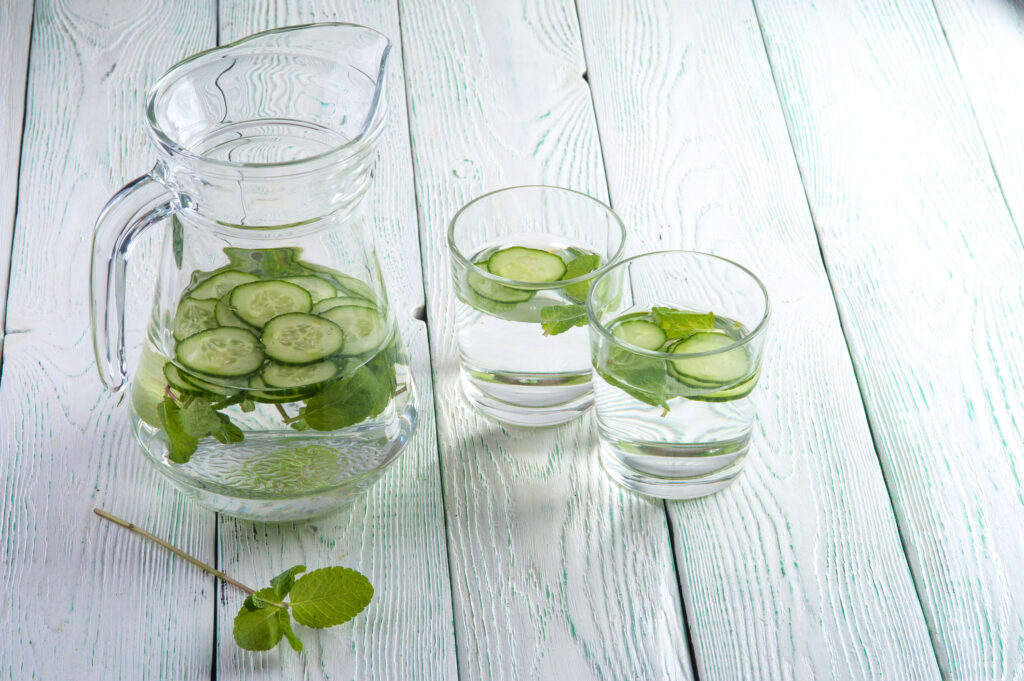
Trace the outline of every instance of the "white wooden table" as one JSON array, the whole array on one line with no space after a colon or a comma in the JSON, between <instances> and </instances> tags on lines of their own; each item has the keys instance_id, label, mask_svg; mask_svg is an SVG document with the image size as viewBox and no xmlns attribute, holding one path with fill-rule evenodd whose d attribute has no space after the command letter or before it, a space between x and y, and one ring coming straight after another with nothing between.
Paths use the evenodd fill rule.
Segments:
<instances>
[{"instance_id":1,"label":"white wooden table","mask_svg":"<svg viewBox=\"0 0 1024 681\"><path fill-rule=\"evenodd\" d=\"M1024 2L1009 0L173 0L1 0L0 13L0 680L27 679L852 679L1024 680ZM305 525L255 525L199 510L160 480L134 448L123 407L101 391L90 348L87 285L90 227L109 194L152 164L141 111L146 87L182 56L267 28L320 20L362 22L394 38L392 113L371 196L383 269L401 311L426 305L427 323L402 315L424 407L419 432L401 460L352 512ZM749 468L737 485L702 501L665 504L625 493L602 477L589 419L541 433L502 428L475 415L459 397L444 229L457 207L485 191L522 182L569 186L610 202L630 228L629 252L678 247L706 250L740 260L762 276L773 298L774 314ZM306 652L247 653L235 648L229 631L242 597L189 565L90 514L95 505L135 521L244 581L262 582L292 563L343 564L367 573L378 593L363 616L322 633L305 630ZM145 285L154 243L133 253L135 340L149 301Z\"/></svg>"}]
</instances>

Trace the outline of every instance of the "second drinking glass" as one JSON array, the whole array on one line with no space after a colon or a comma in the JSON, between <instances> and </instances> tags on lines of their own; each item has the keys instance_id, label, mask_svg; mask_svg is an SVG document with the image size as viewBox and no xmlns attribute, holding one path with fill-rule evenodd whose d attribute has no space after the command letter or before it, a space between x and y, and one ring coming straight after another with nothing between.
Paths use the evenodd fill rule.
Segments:
<instances>
[{"instance_id":1,"label":"second drinking glass","mask_svg":"<svg viewBox=\"0 0 1024 681\"><path fill-rule=\"evenodd\" d=\"M471 404L484 413L506 423L525 426L549 426L569 422L593 405L585 300L592 281L621 257L625 234L622 222L608 206L587 195L556 187L524 186L500 190L479 197L462 208L451 221L448 238L457 303L456 325L463 389Z\"/></svg>"}]
</instances>

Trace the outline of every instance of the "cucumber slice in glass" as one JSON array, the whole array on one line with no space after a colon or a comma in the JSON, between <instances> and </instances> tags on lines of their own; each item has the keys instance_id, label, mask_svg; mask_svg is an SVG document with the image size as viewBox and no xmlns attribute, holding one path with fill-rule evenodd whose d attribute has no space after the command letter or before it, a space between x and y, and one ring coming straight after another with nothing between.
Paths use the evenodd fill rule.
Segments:
<instances>
[{"instance_id":1,"label":"cucumber slice in glass","mask_svg":"<svg viewBox=\"0 0 1024 681\"><path fill-rule=\"evenodd\" d=\"M338 306L321 313L323 318L329 320L341 328L344 332L344 343L340 351L346 355L357 355L375 349L384 341L388 334L386 320L376 310L360 306Z\"/></svg>"},{"instance_id":2,"label":"cucumber slice in glass","mask_svg":"<svg viewBox=\"0 0 1024 681\"><path fill-rule=\"evenodd\" d=\"M320 277L310 275L308 276L300 276L286 277L280 280L298 285L303 288L309 293L314 304L324 299L331 298L339 295L338 290L326 280Z\"/></svg>"},{"instance_id":3,"label":"cucumber slice in glass","mask_svg":"<svg viewBox=\"0 0 1024 681\"><path fill-rule=\"evenodd\" d=\"M619 323L612 331L613 335L629 344L648 350L659 350L667 340L666 332L654 323L640 319L635 319Z\"/></svg>"},{"instance_id":4,"label":"cucumber slice in glass","mask_svg":"<svg viewBox=\"0 0 1024 681\"><path fill-rule=\"evenodd\" d=\"M342 289L342 294L349 296L361 298L372 302L376 301L377 297L373 289L364 282L354 277L332 271L331 275Z\"/></svg>"},{"instance_id":5,"label":"cucumber slice in glass","mask_svg":"<svg viewBox=\"0 0 1024 681\"><path fill-rule=\"evenodd\" d=\"M201 331L217 327L218 325L215 314L216 300L201 300L185 297L179 303L175 314L173 334L175 340L180 341Z\"/></svg>"},{"instance_id":6,"label":"cucumber slice in glass","mask_svg":"<svg viewBox=\"0 0 1024 681\"><path fill-rule=\"evenodd\" d=\"M725 402L735 400L746 396L750 394L756 385L759 378L759 370L748 379L737 385L727 389L714 392L695 395L687 395L688 399L709 402Z\"/></svg>"},{"instance_id":7,"label":"cucumber slice in glass","mask_svg":"<svg viewBox=\"0 0 1024 681\"><path fill-rule=\"evenodd\" d=\"M269 363L261 372L261 377L266 386L273 388L286 389L293 389L314 386L332 378L338 373L338 368L332 361L323 361L312 364L298 366L281 364L274 362Z\"/></svg>"},{"instance_id":8,"label":"cucumber slice in glass","mask_svg":"<svg viewBox=\"0 0 1024 681\"><path fill-rule=\"evenodd\" d=\"M216 300L221 298L239 285L256 281L260 278L256 275L238 270L227 270L213 275L196 286L189 294L190 298Z\"/></svg>"},{"instance_id":9,"label":"cucumber slice in glass","mask_svg":"<svg viewBox=\"0 0 1024 681\"><path fill-rule=\"evenodd\" d=\"M194 395L206 393L204 391L185 380L180 371L174 364L167 362L163 367L163 374L168 387L181 394L190 394Z\"/></svg>"},{"instance_id":10,"label":"cucumber slice in glass","mask_svg":"<svg viewBox=\"0 0 1024 681\"><path fill-rule=\"evenodd\" d=\"M680 381L695 387L710 387L731 385L742 380L750 372L750 364L747 350L742 346L720 352L713 352L736 343L736 339L726 333L714 331L700 331L672 345L667 352L689 354L711 352L715 353L704 356L669 360L669 372Z\"/></svg>"},{"instance_id":11,"label":"cucumber slice in glass","mask_svg":"<svg viewBox=\"0 0 1024 681\"><path fill-rule=\"evenodd\" d=\"M269 388L258 373L250 377L248 381L249 387L246 396L256 402L271 404L281 404L301 400L306 393L295 390L286 390Z\"/></svg>"},{"instance_id":12,"label":"cucumber slice in glass","mask_svg":"<svg viewBox=\"0 0 1024 681\"><path fill-rule=\"evenodd\" d=\"M375 304L363 298L349 297L332 297L320 301L314 304L312 311L315 314L320 314L335 307L344 306L356 306L365 307L371 309L376 309Z\"/></svg>"},{"instance_id":13,"label":"cucumber slice in glass","mask_svg":"<svg viewBox=\"0 0 1024 681\"><path fill-rule=\"evenodd\" d=\"M248 324L236 315L232 309L229 302L230 292L217 301L215 308L215 317L218 324L225 327L234 327L246 329L252 331L256 331L255 327Z\"/></svg>"},{"instance_id":14,"label":"cucumber slice in glass","mask_svg":"<svg viewBox=\"0 0 1024 681\"><path fill-rule=\"evenodd\" d=\"M308 313L312 307L312 299L310 293L304 288L294 283L282 280L263 280L240 285L232 290L229 301L234 313L245 322L257 328L263 327L269 320L287 313Z\"/></svg>"},{"instance_id":15,"label":"cucumber slice in glass","mask_svg":"<svg viewBox=\"0 0 1024 681\"><path fill-rule=\"evenodd\" d=\"M218 377L244 376L256 371L262 364L265 358L259 341L254 334L247 330L233 327L220 327L199 332L178 343L174 352L179 363L191 371Z\"/></svg>"},{"instance_id":16,"label":"cucumber slice in glass","mask_svg":"<svg viewBox=\"0 0 1024 681\"><path fill-rule=\"evenodd\" d=\"M563 260L557 255L542 250L523 247L511 247L497 251L491 255L488 261L488 270L492 273L503 278L518 281L536 283L544 283L558 281L565 273L567 268Z\"/></svg>"},{"instance_id":17,"label":"cucumber slice in glass","mask_svg":"<svg viewBox=\"0 0 1024 681\"><path fill-rule=\"evenodd\" d=\"M467 283L474 293L479 296L498 303L516 303L525 302L534 297L535 291L512 288L481 276L474 268L479 268L485 271L489 271L487 261L481 261L474 264L467 272Z\"/></svg>"},{"instance_id":18,"label":"cucumber slice in glass","mask_svg":"<svg viewBox=\"0 0 1024 681\"><path fill-rule=\"evenodd\" d=\"M345 335L338 324L322 317L304 313L297 312L280 315L265 323L261 337L266 355L273 360L286 364L307 364L320 361L342 349Z\"/></svg>"}]
</instances>

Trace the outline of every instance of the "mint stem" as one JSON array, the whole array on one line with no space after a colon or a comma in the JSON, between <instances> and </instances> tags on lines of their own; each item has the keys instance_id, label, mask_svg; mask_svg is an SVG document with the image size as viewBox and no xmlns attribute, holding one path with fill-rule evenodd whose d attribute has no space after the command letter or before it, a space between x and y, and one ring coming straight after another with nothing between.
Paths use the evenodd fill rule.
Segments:
<instances>
[{"instance_id":1,"label":"mint stem","mask_svg":"<svg viewBox=\"0 0 1024 681\"><path fill-rule=\"evenodd\" d=\"M112 515L98 508L93 509L95 514L142 536L158 544L199 568L232 585L250 595L255 594L255 590L235 580L223 573L191 556L180 549L164 541L143 529L129 522Z\"/></svg>"},{"instance_id":2,"label":"mint stem","mask_svg":"<svg viewBox=\"0 0 1024 681\"><path fill-rule=\"evenodd\" d=\"M275 407L281 416L284 423L288 424L297 419L297 417L294 419L288 415L288 414L280 404L275 403Z\"/></svg>"}]
</instances>

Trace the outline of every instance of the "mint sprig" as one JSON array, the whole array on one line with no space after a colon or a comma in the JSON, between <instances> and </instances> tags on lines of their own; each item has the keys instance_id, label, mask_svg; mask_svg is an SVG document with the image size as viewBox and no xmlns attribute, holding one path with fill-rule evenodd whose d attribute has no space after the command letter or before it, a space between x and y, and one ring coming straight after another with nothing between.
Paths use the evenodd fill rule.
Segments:
<instances>
[{"instance_id":1,"label":"mint sprig","mask_svg":"<svg viewBox=\"0 0 1024 681\"><path fill-rule=\"evenodd\" d=\"M599 268L601 264L600 255L587 253L579 255L571 260L566 265L566 270L561 279L566 280L573 279L589 273ZM569 285L564 288L565 293L576 301L582 303L586 298L593 281L592 277L584 281Z\"/></svg>"},{"instance_id":2,"label":"mint sprig","mask_svg":"<svg viewBox=\"0 0 1024 681\"><path fill-rule=\"evenodd\" d=\"M304 565L293 566L270 580L270 586L259 590L252 589L137 526L97 508L93 508L95 514L142 536L156 543L203 570L249 594L234 620L233 636L238 646L246 650L261 651L273 649L284 637L295 651L300 651L304 647L292 628L292 616L300 624L313 628L327 628L349 621L365 609L372 599L374 591L368 579L357 571L339 566L322 568L308 573L296 579L296 575L307 571Z\"/></svg>"}]
</instances>

